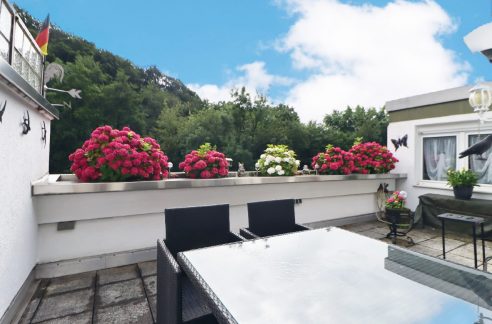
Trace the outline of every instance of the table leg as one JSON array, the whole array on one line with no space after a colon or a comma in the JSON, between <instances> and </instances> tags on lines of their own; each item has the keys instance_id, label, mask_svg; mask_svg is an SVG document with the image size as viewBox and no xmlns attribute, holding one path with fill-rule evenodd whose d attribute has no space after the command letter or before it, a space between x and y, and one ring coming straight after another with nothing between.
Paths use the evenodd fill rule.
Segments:
<instances>
[{"instance_id":1,"label":"table leg","mask_svg":"<svg viewBox=\"0 0 492 324\"><path fill-rule=\"evenodd\" d=\"M443 219L441 219L442 229L442 238L443 254L443 259L446 259L445 244L445 220Z\"/></svg>"},{"instance_id":2,"label":"table leg","mask_svg":"<svg viewBox=\"0 0 492 324\"><path fill-rule=\"evenodd\" d=\"M484 225L485 224L481 223L481 231L482 247L482 251L483 263L487 262L486 261L485 252L484 233Z\"/></svg>"},{"instance_id":3,"label":"table leg","mask_svg":"<svg viewBox=\"0 0 492 324\"><path fill-rule=\"evenodd\" d=\"M474 263L476 269L478 267L477 262L477 255L476 238L476 225L474 224L472 225L473 233L473 238L474 256Z\"/></svg>"}]
</instances>

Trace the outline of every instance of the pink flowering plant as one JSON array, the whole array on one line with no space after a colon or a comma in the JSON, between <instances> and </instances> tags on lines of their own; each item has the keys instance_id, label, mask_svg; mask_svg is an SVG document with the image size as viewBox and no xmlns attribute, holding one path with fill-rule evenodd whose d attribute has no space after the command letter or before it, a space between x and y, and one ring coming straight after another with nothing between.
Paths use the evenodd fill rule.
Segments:
<instances>
[{"instance_id":1,"label":"pink flowering plant","mask_svg":"<svg viewBox=\"0 0 492 324\"><path fill-rule=\"evenodd\" d=\"M212 178L219 178L228 176L228 162L225 155L223 153L216 151L216 147L212 147L210 143L206 143L201 145L198 150L194 150L185 156L185 160L179 164L179 169L183 170L188 177L193 178L209 179Z\"/></svg>"},{"instance_id":2,"label":"pink flowering plant","mask_svg":"<svg viewBox=\"0 0 492 324\"><path fill-rule=\"evenodd\" d=\"M149 137L143 138L126 126L122 130L114 129L108 125L99 127L92 132L90 138L84 142L83 146L71 154L68 159L72 162L71 169L81 182L109 181L161 180L168 177L168 158L161 150L159 144L153 139Z\"/></svg>"},{"instance_id":3,"label":"pink flowering plant","mask_svg":"<svg viewBox=\"0 0 492 324\"><path fill-rule=\"evenodd\" d=\"M376 142L372 142L358 143L356 142L349 152L353 154L354 158L354 166L353 173L370 174L378 174L387 173L394 169L398 159L390 152L386 146L383 146Z\"/></svg>"},{"instance_id":4,"label":"pink flowering plant","mask_svg":"<svg viewBox=\"0 0 492 324\"><path fill-rule=\"evenodd\" d=\"M386 208L397 209L401 209L405 207L406 199L408 194L404 191L396 191L386 200L385 205Z\"/></svg>"},{"instance_id":5,"label":"pink flowering plant","mask_svg":"<svg viewBox=\"0 0 492 324\"><path fill-rule=\"evenodd\" d=\"M318 170L319 174L334 175L338 175L342 174L347 175L352 173L355 168L354 161L354 157L351 152L347 152L338 147L334 147L334 146L330 144L326 146L326 151L318 153L317 155L313 157L311 165L313 169Z\"/></svg>"}]
</instances>

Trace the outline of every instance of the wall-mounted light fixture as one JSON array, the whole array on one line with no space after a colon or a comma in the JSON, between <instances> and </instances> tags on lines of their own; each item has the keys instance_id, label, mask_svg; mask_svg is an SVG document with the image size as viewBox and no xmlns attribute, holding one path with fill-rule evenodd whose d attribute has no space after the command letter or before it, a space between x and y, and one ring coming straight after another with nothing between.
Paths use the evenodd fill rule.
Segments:
<instances>
[{"instance_id":1,"label":"wall-mounted light fixture","mask_svg":"<svg viewBox=\"0 0 492 324\"><path fill-rule=\"evenodd\" d=\"M473 108L474 112L478 114L481 122L482 123L486 121L492 121L492 119L486 117L486 113L488 112L489 108L492 103L492 92L489 86L482 84L478 84L469 90L469 105Z\"/></svg>"}]
</instances>

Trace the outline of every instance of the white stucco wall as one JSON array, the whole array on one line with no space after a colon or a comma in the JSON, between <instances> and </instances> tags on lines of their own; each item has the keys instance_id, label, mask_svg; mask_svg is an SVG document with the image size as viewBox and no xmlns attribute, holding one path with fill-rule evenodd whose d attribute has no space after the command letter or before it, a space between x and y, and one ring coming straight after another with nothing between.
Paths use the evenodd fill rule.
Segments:
<instances>
[{"instance_id":1,"label":"white stucco wall","mask_svg":"<svg viewBox=\"0 0 492 324\"><path fill-rule=\"evenodd\" d=\"M302 199L302 203L296 206L296 220L300 223L307 223L373 213L377 208L375 193L380 183L390 183L390 188L394 188L395 178L389 179L295 182L268 184L236 185L172 189L46 195L35 196L35 204L39 225L39 243L38 247L39 263L45 263L139 249L155 247L156 239L165 237L164 208L171 208L230 203L231 231L238 232L239 228L248 226L246 204L250 202L268 200L293 198ZM57 231L57 222L76 220L74 230Z\"/></svg>"},{"instance_id":2,"label":"white stucco wall","mask_svg":"<svg viewBox=\"0 0 492 324\"><path fill-rule=\"evenodd\" d=\"M35 265L37 261L37 243L38 231L37 220L34 213L31 192L31 182L48 173L50 124L49 119L37 111L33 105L13 92L3 84L0 84L0 108L6 98L7 105L0 128L0 318L5 311ZM23 115L29 109L31 130L27 135L23 135L21 124ZM44 119L46 124L48 139L45 147L41 139L41 124Z\"/></svg>"},{"instance_id":3,"label":"white stucco wall","mask_svg":"<svg viewBox=\"0 0 492 324\"><path fill-rule=\"evenodd\" d=\"M444 182L426 181L422 181L423 164L422 149L422 138L425 136L437 136L441 134L462 134L459 136L465 136L469 133L473 133L478 131L479 123L477 115L473 113L466 114L390 123L388 127L388 146L400 161L393 172L408 174L406 179L397 180L396 186L398 190L405 190L409 193L408 204L409 208L414 209L418 206L418 196L428 193L432 193L446 195L453 195L452 188L446 186ZM492 186L483 185L475 188L473 198L492 199ZM397 139L402 137L408 133L408 148L403 147L394 152L394 147L390 139ZM481 133L492 132L492 123L486 123L480 126ZM462 159L457 159L457 168L464 167L467 163L467 158ZM457 154L462 150L458 146ZM460 139L463 142L465 138Z\"/></svg>"}]
</instances>

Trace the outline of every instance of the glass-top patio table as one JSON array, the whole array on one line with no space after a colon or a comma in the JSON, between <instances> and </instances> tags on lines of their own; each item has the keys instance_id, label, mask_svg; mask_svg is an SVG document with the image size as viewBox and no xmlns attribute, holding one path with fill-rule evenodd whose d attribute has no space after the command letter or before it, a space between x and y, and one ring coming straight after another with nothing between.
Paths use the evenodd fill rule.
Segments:
<instances>
[{"instance_id":1,"label":"glass-top patio table","mask_svg":"<svg viewBox=\"0 0 492 324\"><path fill-rule=\"evenodd\" d=\"M247 324L256 323L379 323L475 323L488 322L487 318L492 318L492 278L490 274L388 245L382 242L337 228L326 228L189 251L178 254L178 261L193 283L206 297L219 322Z\"/></svg>"}]
</instances>

